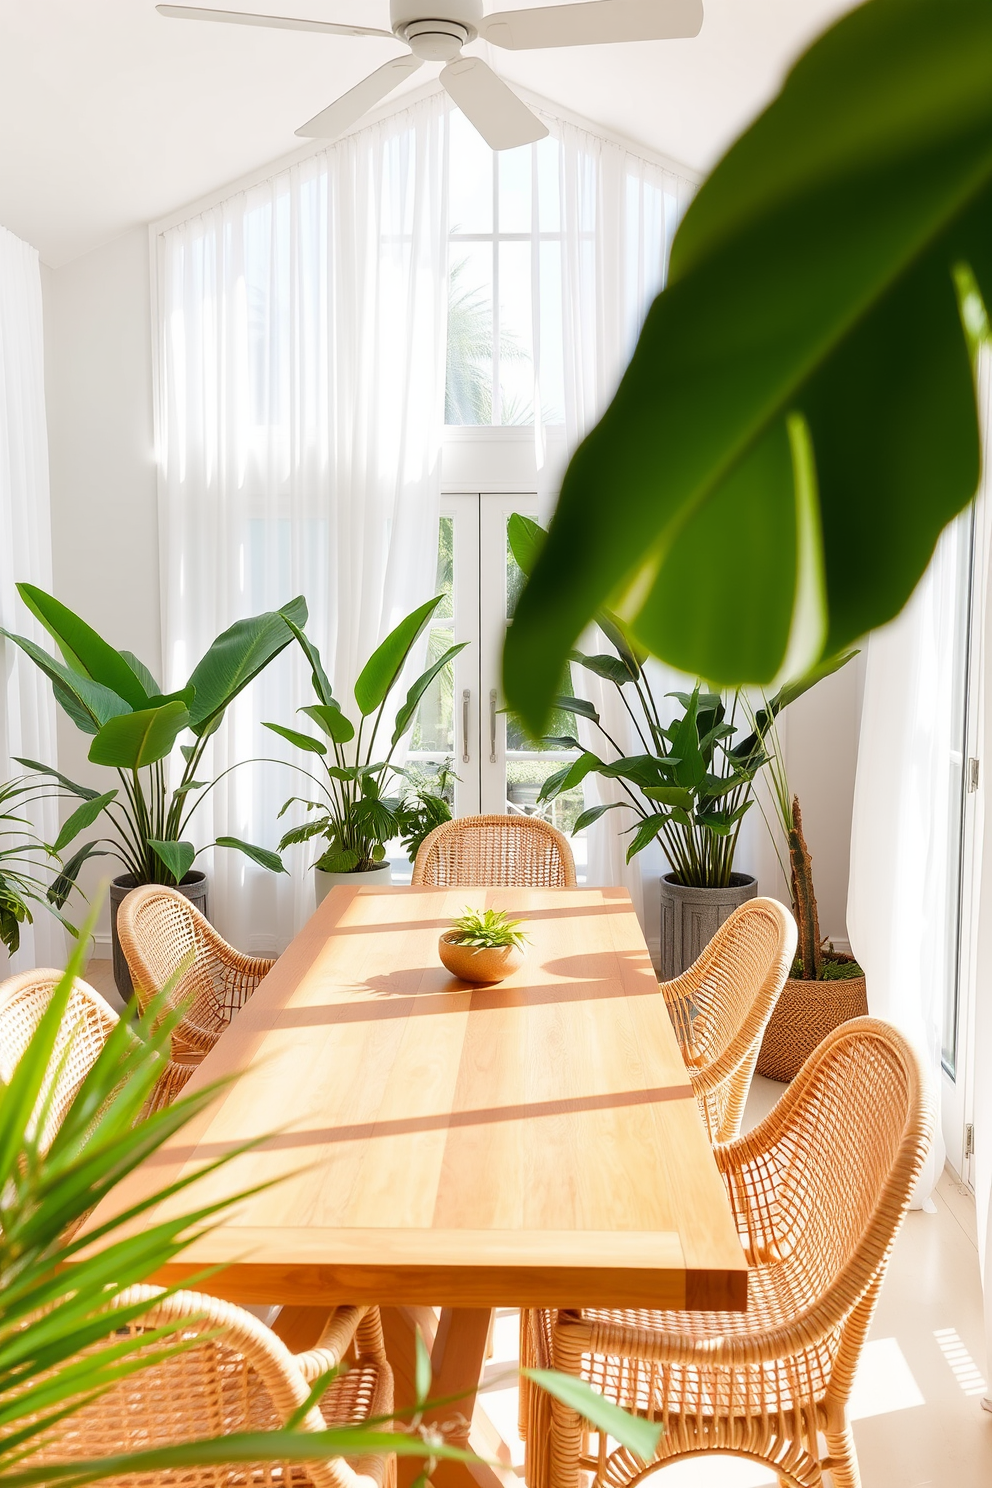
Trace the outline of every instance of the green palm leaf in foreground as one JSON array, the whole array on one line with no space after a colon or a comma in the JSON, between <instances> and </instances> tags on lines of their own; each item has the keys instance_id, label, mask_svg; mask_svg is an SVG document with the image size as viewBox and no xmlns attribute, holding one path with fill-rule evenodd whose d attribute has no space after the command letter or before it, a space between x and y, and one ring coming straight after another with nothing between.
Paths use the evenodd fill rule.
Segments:
<instances>
[{"instance_id":1,"label":"green palm leaf in foreground","mask_svg":"<svg viewBox=\"0 0 992 1488\"><path fill-rule=\"evenodd\" d=\"M654 304L616 398L569 465L550 535L517 608L505 651L506 699L537 734L548 716L570 646L606 601L629 621L639 642L678 669L720 684L767 684L784 671L797 673L898 613L929 561L939 532L976 492L980 450L971 358L992 300L992 7L987 0L870 0L835 24L797 63L776 100L727 153L695 198L673 244L669 285Z\"/></svg>"},{"instance_id":2,"label":"green palm leaf in foreground","mask_svg":"<svg viewBox=\"0 0 992 1488\"><path fill-rule=\"evenodd\" d=\"M80 1238L76 1227L110 1190L214 1098L218 1087L207 1087L154 1114L143 1115L144 1106L167 1061L170 1036L184 1009L167 1012L168 988L136 1022L120 1021L56 1126L53 1099L55 1080L69 1053L55 1054L71 993L95 920L95 911L9 1084L0 1083L0 1481L6 1488L56 1482L73 1487L124 1473L262 1460L298 1461L387 1450L423 1458L467 1458L470 1454L413 1430L390 1432L388 1420L316 1433L278 1432L224 1437L89 1462L32 1466L32 1452L46 1432L119 1381L185 1347L168 1326L80 1355L147 1310L147 1303L110 1307L123 1290L157 1273L245 1193L129 1234L130 1222L196 1181L198 1174L180 1180ZM590 1391L586 1412L595 1421L602 1405L605 1425L619 1437L614 1409ZM630 1422L631 1446L642 1439L644 1422ZM310 1401L317 1402L330 1377L315 1382ZM234 1151L204 1171L211 1171L237 1155Z\"/></svg>"}]
</instances>

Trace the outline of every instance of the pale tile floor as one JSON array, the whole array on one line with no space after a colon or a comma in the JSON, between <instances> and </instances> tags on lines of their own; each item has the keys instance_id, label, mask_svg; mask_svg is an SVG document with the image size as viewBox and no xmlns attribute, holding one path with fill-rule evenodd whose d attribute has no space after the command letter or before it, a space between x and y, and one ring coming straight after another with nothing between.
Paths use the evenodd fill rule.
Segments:
<instances>
[{"instance_id":1,"label":"pale tile floor","mask_svg":"<svg viewBox=\"0 0 992 1488\"><path fill-rule=\"evenodd\" d=\"M937 1213L910 1212L899 1237L855 1387L852 1416L864 1488L992 1488L992 1415L981 1409L985 1367L981 1297L973 1199L945 1172L934 1196ZM517 1394L513 1379L517 1356L517 1313L507 1310L498 1315L484 1407L510 1448L518 1470L522 1469L523 1449L516 1432ZM776 1488L776 1477L749 1463L723 1457L674 1464L654 1476L666 1488ZM749 1101L745 1125L753 1125L773 1105L783 1087L757 1077ZM119 1006L109 961L91 961L86 974L92 985Z\"/></svg>"}]
</instances>

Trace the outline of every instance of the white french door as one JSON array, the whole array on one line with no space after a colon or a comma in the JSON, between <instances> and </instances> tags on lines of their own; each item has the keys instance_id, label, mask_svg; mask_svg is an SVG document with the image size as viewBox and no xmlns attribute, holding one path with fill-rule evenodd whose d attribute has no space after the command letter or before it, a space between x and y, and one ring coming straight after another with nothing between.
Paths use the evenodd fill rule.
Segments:
<instances>
[{"instance_id":1,"label":"white french door","mask_svg":"<svg viewBox=\"0 0 992 1488\"><path fill-rule=\"evenodd\" d=\"M448 596L433 620L429 654L436 656L452 643L467 643L454 662L449 677L440 677L423 702L408 756L409 763L430 771L449 761L456 775L453 806L455 816L483 813L539 814L567 833L583 806L581 787L549 803L537 804L542 782L575 754L570 749L539 746L524 737L516 723L505 715L501 676L503 639L524 579L507 546L507 524L513 513L537 516L537 496L468 493L443 496L439 534L438 591ZM580 873L585 855L582 838L573 843ZM572 732L572 722L563 716L555 731Z\"/></svg>"}]
</instances>

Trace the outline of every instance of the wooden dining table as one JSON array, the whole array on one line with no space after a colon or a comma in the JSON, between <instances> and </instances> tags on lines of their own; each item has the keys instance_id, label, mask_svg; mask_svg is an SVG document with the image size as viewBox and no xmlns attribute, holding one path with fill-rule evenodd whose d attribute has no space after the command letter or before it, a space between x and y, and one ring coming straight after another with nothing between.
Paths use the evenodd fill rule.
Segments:
<instances>
[{"instance_id":1,"label":"wooden dining table","mask_svg":"<svg viewBox=\"0 0 992 1488\"><path fill-rule=\"evenodd\" d=\"M151 1212L158 1219L261 1185L154 1279L169 1284L221 1265L205 1285L211 1293L244 1304L283 1304L298 1330L289 1343L309 1347L305 1321L336 1303L379 1304L396 1377L398 1405L413 1403L414 1333L419 1326L431 1349L435 1397L463 1396L461 1410L482 1453L509 1461L475 1402L494 1309L534 1306L743 1309L748 1267L630 897L621 888L334 888L201 1065L188 1089L228 1079L215 1101L113 1191L90 1222L100 1221L252 1139L265 1139ZM456 980L438 962L437 938L466 907L501 909L520 921L528 939L523 966L502 984L477 988ZM496 1483L500 1469L446 1463L432 1477L437 1488Z\"/></svg>"}]
</instances>

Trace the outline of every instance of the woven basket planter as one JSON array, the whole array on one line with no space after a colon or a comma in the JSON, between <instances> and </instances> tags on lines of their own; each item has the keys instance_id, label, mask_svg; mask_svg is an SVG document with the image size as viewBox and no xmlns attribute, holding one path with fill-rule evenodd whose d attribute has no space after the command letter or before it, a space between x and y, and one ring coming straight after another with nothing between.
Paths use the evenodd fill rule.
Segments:
<instances>
[{"instance_id":1,"label":"woven basket planter","mask_svg":"<svg viewBox=\"0 0 992 1488\"><path fill-rule=\"evenodd\" d=\"M756 1073L781 1083L791 1081L809 1056L835 1027L851 1019L869 1015L864 975L846 980L811 980L787 979L767 1027L758 1057Z\"/></svg>"}]
</instances>

